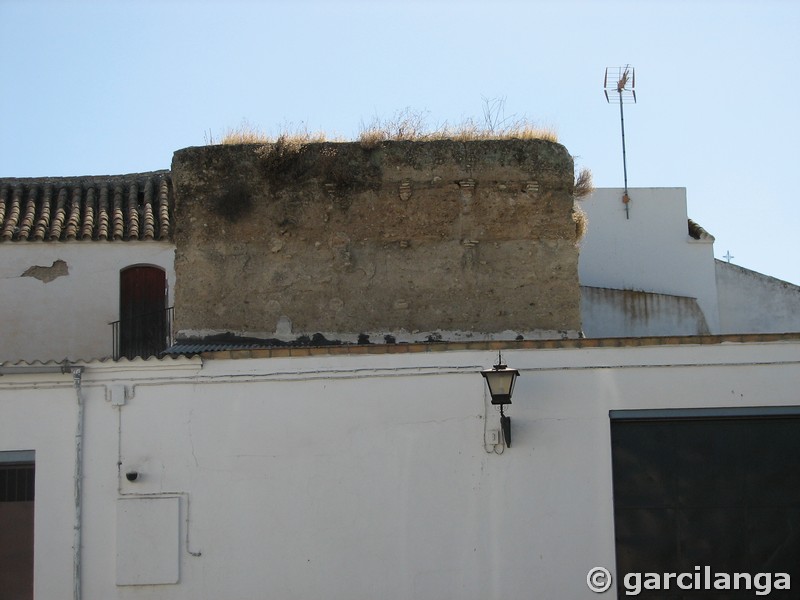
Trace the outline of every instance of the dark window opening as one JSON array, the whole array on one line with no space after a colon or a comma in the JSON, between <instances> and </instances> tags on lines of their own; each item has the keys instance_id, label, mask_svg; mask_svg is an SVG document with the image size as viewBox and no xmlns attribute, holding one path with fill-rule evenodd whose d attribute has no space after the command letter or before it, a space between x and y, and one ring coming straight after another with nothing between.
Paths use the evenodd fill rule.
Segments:
<instances>
[{"instance_id":1,"label":"dark window opening","mask_svg":"<svg viewBox=\"0 0 800 600\"><path fill-rule=\"evenodd\" d=\"M26 502L34 500L34 465L26 463L19 464L3 464L0 467L0 502Z\"/></svg>"}]
</instances>

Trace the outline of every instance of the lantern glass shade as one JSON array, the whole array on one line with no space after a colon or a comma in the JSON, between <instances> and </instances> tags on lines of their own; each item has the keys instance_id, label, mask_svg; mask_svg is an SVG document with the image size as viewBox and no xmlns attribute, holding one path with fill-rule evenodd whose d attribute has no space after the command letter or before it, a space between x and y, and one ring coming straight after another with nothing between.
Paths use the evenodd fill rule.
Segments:
<instances>
[{"instance_id":1,"label":"lantern glass shade","mask_svg":"<svg viewBox=\"0 0 800 600\"><path fill-rule=\"evenodd\" d=\"M511 399L516 378L519 376L519 371L515 369L510 369L504 364L494 365L493 369L487 369L480 372L486 380L492 400L491 403L497 405L511 404Z\"/></svg>"}]
</instances>

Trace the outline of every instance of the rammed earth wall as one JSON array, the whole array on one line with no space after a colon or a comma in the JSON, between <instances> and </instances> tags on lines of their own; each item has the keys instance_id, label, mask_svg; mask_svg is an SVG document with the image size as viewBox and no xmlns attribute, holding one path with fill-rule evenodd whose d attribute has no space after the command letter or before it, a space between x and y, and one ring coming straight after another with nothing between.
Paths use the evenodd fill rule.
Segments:
<instances>
[{"instance_id":1,"label":"rammed earth wall","mask_svg":"<svg viewBox=\"0 0 800 600\"><path fill-rule=\"evenodd\" d=\"M573 161L563 145L539 140L386 142L368 150L357 143L286 144L196 147L176 152L171 169L176 203L176 322L180 337L202 337L223 332L259 337L269 336L287 339L316 333L342 340L363 334L403 339L471 337L477 335L539 337L575 334L580 328L577 237L572 216Z\"/></svg>"}]
</instances>

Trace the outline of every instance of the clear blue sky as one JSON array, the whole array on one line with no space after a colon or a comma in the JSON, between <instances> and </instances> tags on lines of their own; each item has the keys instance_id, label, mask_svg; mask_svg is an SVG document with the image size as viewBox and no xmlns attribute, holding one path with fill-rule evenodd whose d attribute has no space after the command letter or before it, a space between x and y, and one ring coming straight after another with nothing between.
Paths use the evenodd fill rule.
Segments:
<instances>
[{"instance_id":1,"label":"clear blue sky","mask_svg":"<svg viewBox=\"0 0 800 600\"><path fill-rule=\"evenodd\" d=\"M505 115L525 116L555 130L580 167L590 168L598 188L623 185L618 106L606 104L602 89L604 68L629 63L635 67L638 105L625 107L629 187L686 186L690 216L715 236L717 258L730 251L735 263L800 285L800 205L796 182L800 133L800 2L793 0L738 0L534 1L379 0L365 1L293 0L236 1L114 0L88 2L0 0L0 177L23 177L116 174L169 168L174 150L204 143L210 131L214 138L245 120L271 134L288 124L350 138L375 116L388 117L407 107L428 113L431 124L481 117L484 98L505 98Z\"/></svg>"}]
</instances>

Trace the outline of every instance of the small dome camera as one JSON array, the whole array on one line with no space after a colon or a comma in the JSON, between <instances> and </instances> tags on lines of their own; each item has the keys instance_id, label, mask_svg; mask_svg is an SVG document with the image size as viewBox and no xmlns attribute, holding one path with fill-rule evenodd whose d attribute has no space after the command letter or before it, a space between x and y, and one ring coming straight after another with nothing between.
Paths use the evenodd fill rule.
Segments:
<instances>
[{"instance_id":1,"label":"small dome camera","mask_svg":"<svg viewBox=\"0 0 800 600\"><path fill-rule=\"evenodd\" d=\"M129 471L126 473L126 477L128 481L133 482L137 480L140 474L136 471Z\"/></svg>"}]
</instances>

